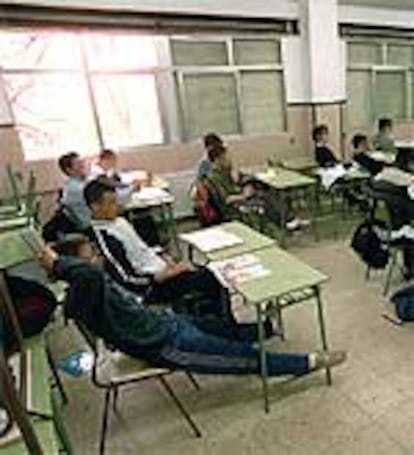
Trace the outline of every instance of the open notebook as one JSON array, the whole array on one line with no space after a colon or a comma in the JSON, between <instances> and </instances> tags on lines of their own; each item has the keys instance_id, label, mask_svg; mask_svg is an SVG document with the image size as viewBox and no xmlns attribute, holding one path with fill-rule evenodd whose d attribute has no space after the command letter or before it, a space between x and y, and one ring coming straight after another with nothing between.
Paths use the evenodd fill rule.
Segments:
<instances>
[{"instance_id":1,"label":"open notebook","mask_svg":"<svg viewBox=\"0 0 414 455\"><path fill-rule=\"evenodd\" d=\"M183 240L192 245L200 251L206 253L238 245L243 243L243 239L234 234L227 232L220 228L210 228L202 231L185 234L181 236Z\"/></svg>"},{"instance_id":2,"label":"open notebook","mask_svg":"<svg viewBox=\"0 0 414 455\"><path fill-rule=\"evenodd\" d=\"M252 254L243 255L221 261L214 262L209 264L209 268L213 271L222 284L227 287L231 287L268 276L272 272L265 268L258 258Z\"/></svg>"}]
</instances>

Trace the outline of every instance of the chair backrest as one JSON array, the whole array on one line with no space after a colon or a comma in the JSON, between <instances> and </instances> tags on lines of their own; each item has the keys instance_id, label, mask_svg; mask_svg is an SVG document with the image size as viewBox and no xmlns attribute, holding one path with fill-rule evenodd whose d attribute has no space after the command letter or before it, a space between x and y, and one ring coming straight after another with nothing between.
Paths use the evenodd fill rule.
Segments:
<instances>
[{"instance_id":1,"label":"chair backrest","mask_svg":"<svg viewBox=\"0 0 414 455\"><path fill-rule=\"evenodd\" d=\"M17 350L21 353L22 361L21 363L22 367L20 371L21 380L20 384L24 385L27 377L27 368L25 355L23 347L23 336L16 312L7 283L5 274L8 269L32 261L36 258L36 242L41 242L39 235L33 228L24 228L0 233L0 313L5 320L10 322ZM27 387L23 386L21 389L23 394ZM24 401L27 398L22 395Z\"/></svg>"}]
</instances>

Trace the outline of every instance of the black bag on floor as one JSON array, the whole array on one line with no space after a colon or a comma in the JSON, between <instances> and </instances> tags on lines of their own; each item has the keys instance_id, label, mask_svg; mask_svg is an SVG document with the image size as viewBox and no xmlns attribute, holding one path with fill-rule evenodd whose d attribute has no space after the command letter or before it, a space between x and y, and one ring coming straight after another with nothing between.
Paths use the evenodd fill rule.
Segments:
<instances>
[{"instance_id":1,"label":"black bag on floor","mask_svg":"<svg viewBox=\"0 0 414 455\"><path fill-rule=\"evenodd\" d=\"M400 320L405 321L414 321L414 286L410 286L402 289L398 291L391 297L391 301L395 304L395 309L396 313Z\"/></svg>"},{"instance_id":2,"label":"black bag on floor","mask_svg":"<svg viewBox=\"0 0 414 455\"><path fill-rule=\"evenodd\" d=\"M36 281L25 279L26 278L7 276L7 283L9 290L15 309L17 317L19 323L24 337L30 337L39 333L44 329L51 319L57 304L56 298L51 291ZM8 349L14 344L14 336L10 324L5 324L5 344Z\"/></svg>"},{"instance_id":3,"label":"black bag on floor","mask_svg":"<svg viewBox=\"0 0 414 455\"><path fill-rule=\"evenodd\" d=\"M352 238L351 247L366 264L375 269L384 269L388 263L389 257L389 252L375 231L374 227L385 228L380 222L376 223L368 221L365 221L357 228Z\"/></svg>"}]
</instances>

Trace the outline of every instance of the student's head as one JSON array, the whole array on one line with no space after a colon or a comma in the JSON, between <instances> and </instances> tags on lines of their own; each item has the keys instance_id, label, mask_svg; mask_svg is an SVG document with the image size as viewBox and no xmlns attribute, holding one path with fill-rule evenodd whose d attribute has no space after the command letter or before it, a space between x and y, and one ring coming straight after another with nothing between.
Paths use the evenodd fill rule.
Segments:
<instances>
[{"instance_id":1,"label":"student's head","mask_svg":"<svg viewBox=\"0 0 414 455\"><path fill-rule=\"evenodd\" d=\"M363 134L355 134L351 141L352 143L353 148L355 152L367 152L369 149L369 145L367 136Z\"/></svg>"},{"instance_id":2,"label":"student's head","mask_svg":"<svg viewBox=\"0 0 414 455\"><path fill-rule=\"evenodd\" d=\"M66 256L72 256L77 257L87 262L91 263L96 261L96 256L91 244L88 238L81 234L71 234L59 241L55 244L54 248L58 254Z\"/></svg>"},{"instance_id":3,"label":"student's head","mask_svg":"<svg viewBox=\"0 0 414 455\"><path fill-rule=\"evenodd\" d=\"M84 195L86 202L90 209L94 219L103 220L114 220L118 215L118 202L115 188L112 182L106 178L101 177L88 183L85 188Z\"/></svg>"},{"instance_id":4,"label":"student's head","mask_svg":"<svg viewBox=\"0 0 414 455\"><path fill-rule=\"evenodd\" d=\"M216 145L216 146L209 149L208 152L208 157L214 166L220 168L224 168L229 166L229 160L227 154L227 149L222 145Z\"/></svg>"},{"instance_id":5,"label":"student's head","mask_svg":"<svg viewBox=\"0 0 414 455\"><path fill-rule=\"evenodd\" d=\"M116 169L117 163L117 156L115 152L113 150L109 149L103 149L100 153L98 158L99 164L105 171L113 170Z\"/></svg>"},{"instance_id":6,"label":"student's head","mask_svg":"<svg viewBox=\"0 0 414 455\"><path fill-rule=\"evenodd\" d=\"M312 135L313 141L317 144L326 144L328 141L329 130L327 126L325 125L319 125L314 128Z\"/></svg>"},{"instance_id":7,"label":"student's head","mask_svg":"<svg viewBox=\"0 0 414 455\"><path fill-rule=\"evenodd\" d=\"M222 140L219 135L213 132L205 135L203 139L204 147L207 152L207 154L210 149L217 147L223 146L224 145Z\"/></svg>"},{"instance_id":8,"label":"student's head","mask_svg":"<svg viewBox=\"0 0 414 455\"><path fill-rule=\"evenodd\" d=\"M85 178L87 174L86 166L84 161L77 152L70 152L64 155L59 158L58 163L59 167L64 174L71 177L76 177Z\"/></svg>"},{"instance_id":9,"label":"student's head","mask_svg":"<svg viewBox=\"0 0 414 455\"><path fill-rule=\"evenodd\" d=\"M380 118L378 122L378 129L380 133L386 134L390 134L392 131L393 124L391 119L387 118Z\"/></svg>"}]
</instances>

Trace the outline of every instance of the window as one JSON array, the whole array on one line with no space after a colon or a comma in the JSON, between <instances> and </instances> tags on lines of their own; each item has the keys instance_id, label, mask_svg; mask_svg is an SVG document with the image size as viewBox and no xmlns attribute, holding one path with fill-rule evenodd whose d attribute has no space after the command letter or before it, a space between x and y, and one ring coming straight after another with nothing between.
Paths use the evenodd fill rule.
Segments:
<instances>
[{"instance_id":1,"label":"window","mask_svg":"<svg viewBox=\"0 0 414 455\"><path fill-rule=\"evenodd\" d=\"M53 75L49 74L31 74L11 75L5 77L6 87L17 123L17 127L25 154L26 160L43 159L59 155L66 151L73 150L96 152L98 141L92 113L84 78L78 75L73 76L63 74Z\"/></svg>"},{"instance_id":2,"label":"window","mask_svg":"<svg viewBox=\"0 0 414 455\"><path fill-rule=\"evenodd\" d=\"M395 119L410 119L414 117L414 97L413 93L414 85L413 81L414 73L414 46L406 42L390 41L358 42L352 41L348 42L347 86L348 92L347 108L349 125L354 128L367 128L382 117L389 117Z\"/></svg>"},{"instance_id":3,"label":"window","mask_svg":"<svg viewBox=\"0 0 414 455\"><path fill-rule=\"evenodd\" d=\"M155 38L130 34L49 32L43 31L1 31L0 36L0 56L7 93L27 160L54 158L69 150L76 150L84 154L94 154L102 147L118 147L163 142L163 137L156 79L158 61Z\"/></svg>"},{"instance_id":4,"label":"window","mask_svg":"<svg viewBox=\"0 0 414 455\"><path fill-rule=\"evenodd\" d=\"M286 130L284 89L280 45L279 40L274 37L246 38L226 38L207 40L200 40L180 38L171 39L170 44L183 123L186 138L191 139L204 134L209 131L215 131L222 134L270 134Z\"/></svg>"}]
</instances>

